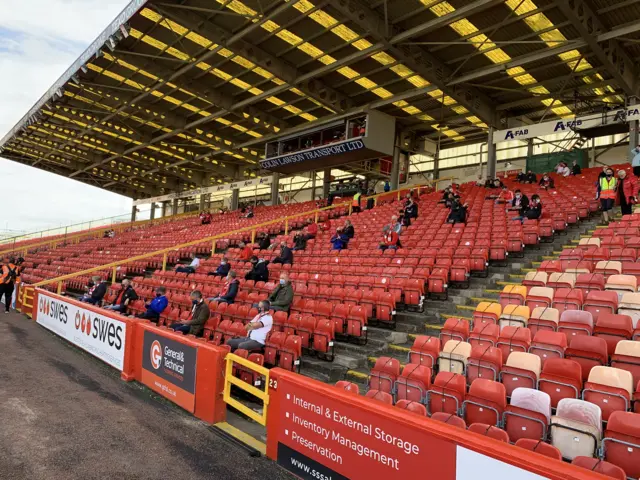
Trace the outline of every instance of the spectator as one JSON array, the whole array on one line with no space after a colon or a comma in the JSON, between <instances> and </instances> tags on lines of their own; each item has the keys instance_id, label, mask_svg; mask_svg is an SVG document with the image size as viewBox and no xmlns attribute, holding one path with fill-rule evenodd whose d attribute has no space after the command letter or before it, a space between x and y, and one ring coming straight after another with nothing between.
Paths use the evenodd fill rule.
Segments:
<instances>
[{"instance_id":1,"label":"spectator","mask_svg":"<svg viewBox=\"0 0 640 480\"><path fill-rule=\"evenodd\" d=\"M177 322L172 324L171 327L174 331L197 336L201 336L204 329L204 326L210 316L210 312L208 304L204 300L202 294L199 290L195 290L191 293L192 307L189 320Z\"/></svg>"},{"instance_id":2,"label":"spectator","mask_svg":"<svg viewBox=\"0 0 640 480\"><path fill-rule=\"evenodd\" d=\"M301 232L294 235L294 240L293 238L294 244L293 251L296 251L305 250L307 245L308 236L306 227Z\"/></svg>"},{"instance_id":3,"label":"spectator","mask_svg":"<svg viewBox=\"0 0 640 480\"><path fill-rule=\"evenodd\" d=\"M622 183L622 188L618 187L618 191L622 190L628 208L622 210L623 215L632 213L633 206L637 204L638 188L638 178L634 175L626 175L626 170L620 170L618 173L619 177L625 179ZM625 172L623 176L621 176L621 172ZM622 198L621 199L621 206L623 205Z\"/></svg>"},{"instance_id":4,"label":"spectator","mask_svg":"<svg viewBox=\"0 0 640 480\"><path fill-rule=\"evenodd\" d=\"M353 197L352 202L352 213L357 213L361 212L361 205L362 193L358 190Z\"/></svg>"},{"instance_id":5,"label":"spectator","mask_svg":"<svg viewBox=\"0 0 640 480\"><path fill-rule=\"evenodd\" d=\"M631 152L634 156L632 160L632 163L633 173L636 177L640 177L640 144L638 144L635 148L631 150Z\"/></svg>"},{"instance_id":6,"label":"spectator","mask_svg":"<svg viewBox=\"0 0 640 480\"><path fill-rule=\"evenodd\" d=\"M239 258L240 261L249 261L250 259L253 255L253 249L249 246L244 243L245 242L239 242L239 247L241 250L238 258Z\"/></svg>"},{"instance_id":7,"label":"spectator","mask_svg":"<svg viewBox=\"0 0 640 480\"><path fill-rule=\"evenodd\" d=\"M161 314L167 308L168 304L168 299L166 296L166 289L163 285L156 288L155 298L145 305L146 309L144 313L138 315L138 318L146 319L156 323L158 322Z\"/></svg>"},{"instance_id":8,"label":"spectator","mask_svg":"<svg viewBox=\"0 0 640 480\"><path fill-rule=\"evenodd\" d=\"M546 190L555 188L554 180L547 174L545 173L539 183L539 187L542 188Z\"/></svg>"},{"instance_id":9,"label":"spectator","mask_svg":"<svg viewBox=\"0 0 640 480\"><path fill-rule=\"evenodd\" d=\"M7 256L4 256L2 265L0 267L0 302L4 295L5 313L9 313L12 302L12 297L15 286L15 282L18 276L18 267L14 264L14 259Z\"/></svg>"},{"instance_id":10,"label":"spectator","mask_svg":"<svg viewBox=\"0 0 640 480\"><path fill-rule=\"evenodd\" d=\"M247 218L249 219L254 217L254 215L253 206L249 205L246 209L246 212L243 218Z\"/></svg>"},{"instance_id":11,"label":"spectator","mask_svg":"<svg viewBox=\"0 0 640 480\"><path fill-rule=\"evenodd\" d=\"M603 221L608 224L609 221L608 213L613 207L615 202L617 187L617 181L613 174L613 170L607 166L605 173L605 177L599 179L598 194L601 203L601 207L603 214Z\"/></svg>"},{"instance_id":12,"label":"spectator","mask_svg":"<svg viewBox=\"0 0 640 480\"><path fill-rule=\"evenodd\" d=\"M200 215L202 225L206 225L211 224L212 220L212 215L207 211Z\"/></svg>"},{"instance_id":13,"label":"spectator","mask_svg":"<svg viewBox=\"0 0 640 480\"><path fill-rule=\"evenodd\" d=\"M542 204L538 195L534 194L531 199L528 208L522 210L520 216L514 218L513 220L518 220L522 222L525 218L530 219L540 219L542 212Z\"/></svg>"},{"instance_id":14,"label":"spectator","mask_svg":"<svg viewBox=\"0 0 640 480\"><path fill-rule=\"evenodd\" d=\"M208 272L207 276L226 277L231 269L231 265L228 261L227 257L223 257L221 260L220 264L216 269L215 271L209 272Z\"/></svg>"},{"instance_id":15,"label":"spectator","mask_svg":"<svg viewBox=\"0 0 640 480\"><path fill-rule=\"evenodd\" d=\"M405 226L411 226L411 220L418 218L418 206L411 197L404 209L404 214L405 220L404 222Z\"/></svg>"},{"instance_id":16,"label":"spectator","mask_svg":"<svg viewBox=\"0 0 640 480\"><path fill-rule=\"evenodd\" d=\"M389 181L387 179L384 183L383 191L386 193L390 191L391 190L391 186Z\"/></svg>"},{"instance_id":17,"label":"spectator","mask_svg":"<svg viewBox=\"0 0 640 480\"><path fill-rule=\"evenodd\" d=\"M626 171L622 169L618 171L617 188L617 197L619 201L622 215L630 215L632 212L632 207L630 203L628 203L627 198L625 191L625 184L627 184L629 179L626 179Z\"/></svg>"},{"instance_id":18,"label":"spectator","mask_svg":"<svg viewBox=\"0 0 640 480\"><path fill-rule=\"evenodd\" d=\"M91 283L90 281L87 293L81 297L80 301L94 305L99 305L102 301L107 291L107 283L102 280L100 276L93 276Z\"/></svg>"},{"instance_id":19,"label":"spectator","mask_svg":"<svg viewBox=\"0 0 640 480\"><path fill-rule=\"evenodd\" d=\"M388 225L383 227L383 236L382 241L379 246L379 249L384 251L388 249L396 249L400 247L400 244L398 234L394 231L390 229Z\"/></svg>"},{"instance_id":20,"label":"spectator","mask_svg":"<svg viewBox=\"0 0 640 480\"><path fill-rule=\"evenodd\" d=\"M571 170L570 170L565 162L560 162L556 167L556 173L559 175L566 177L570 175L571 174Z\"/></svg>"},{"instance_id":21,"label":"spectator","mask_svg":"<svg viewBox=\"0 0 640 480\"><path fill-rule=\"evenodd\" d=\"M270 306L269 301L263 300L258 304L258 313L246 326L248 334L247 337L240 337L231 339L226 342L231 348L232 353L239 348L249 351L255 351L264 349L267 337L273 325L273 318L269 312Z\"/></svg>"},{"instance_id":22,"label":"spectator","mask_svg":"<svg viewBox=\"0 0 640 480\"><path fill-rule=\"evenodd\" d=\"M524 171L520 171L517 175L516 178L516 182L521 183L526 183L527 175Z\"/></svg>"},{"instance_id":23,"label":"spectator","mask_svg":"<svg viewBox=\"0 0 640 480\"><path fill-rule=\"evenodd\" d=\"M534 184L537 183L537 178L536 174L531 171L533 170L530 170L527 172L525 184L526 183L530 184Z\"/></svg>"},{"instance_id":24,"label":"spectator","mask_svg":"<svg viewBox=\"0 0 640 480\"><path fill-rule=\"evenodd\" d=\"M399 218L395 215L394 214L391 218L391 224L389 225L391 230L392 230L399 235L402 233L402 223L397 219Z\"/></svg>"},{"instance_id":25,"label":"spectator","mask_svg":"<svg viewBox=\"0 0 640 480\"><path fill-rule=\"evenodd\" d=\"M496 200L496 203L502 204L507 203L507 204L512 202L514 198L514 193L508 189L507 185L503 185L501 193L499 195Z\"/></svg>"},{"instance_id":26,"label":"spectator","mask_svg":"<svg viewBox=\"0 0 640 480\"><path fill-rule=\"evenodd\" d=\"M287 244L284 240L280 244L280 252L279 256L273 259L272 263L277 264L286 264L293 265L293 252L291 248Z\"/></svg>"},{"instance_id":27,"label":"spectator","mask_svg":"<svg viewBox=\"0 0 640 480\"><path fill-rule=\"evenodd\" d=\"M514 194L514 198L512 202L512 209L520 212L522 216L525 211L529 208L529 200L527 196L522 194L520 190L515 190Z\"/></svg>"},{"instance_id":28,"label":"spectator","mask_svg":"<svg viewBox=\"0 0 640 480\"><path fill-rule=\"evenodd\" d=\"M200 265L200 260L194 253L190 255L191 260L192 259L191 263L187 266L181 266L177 267L175 271L180 273L184 273L191 274L195 273L197 269Z\"/></svg>"},{"instance_id":29,"label":"spectator","mask_svg":"<svg viewBox=\"0 0 640 480\"><path fill-rule=\"evenodd\" d=\"M443 193L442 198L440 202L444 202L448 199L451 194L451 188L452 187L448 186L443 190Z\"/></svg>"},{"instance_id":30,"label":"spectator","mask_svg":"<svg viewBox=\"0 0 640 480\"><path fill-rule=\"evenodd\" d=\"M279 285L275 289L268 298L271 305L271 309L275 311L283 311L288 313L292 302L293 302L294 293L293 288L289 280L289 276L286 272L282 272L280 275Z\"/></svg>"},{"instance_id":31,"label":"spectator","mask_svg":"<svg viewBox=\"0 0 640 480\"><path fill-rule=\"evenodd\" d=\"M346 220L343 229L344 234L350 239L354 238L355 232L354 228L350 220Z\"/></svg>"},{"instance_id":32,"label":"spectator","mask_svg":"<svg viewBox=\"0 0 640 480\"><path fill-rule=\"evenodd\" d=\"M342 228L338 228L335 233L330 240L332 244L332 250L341 250L346 248L348 243L348 237L344 233Z\"/></svg>"},{"instance_id":33,"label":"spectator","mask_svg":"<svg viewBox=\"0 0 640 480\"><path fill-rule=\"evenodd\" d=\"M131 284L131 280L124 278L121 283L121 288L118 293L114 301L111 305L104 307L106 310L116 311L120 313L125 314L128 306L130 302L138 299L138 296Z\"/></svg>"},{"instance_id":34,"label":"spectator","mask_svg":"<svg viewBox=\"0 0 640 480\"><path fill-rule=\"evenodd\" d=\"M255 282L260 281L267 282L269 278L268 263L264 259L254 256L251 258L252 268L245 276L245 280L252 280Z\"/></svg>"},{"instance_id":35,"label":"spectator","mask_svg":"<svg viewBox=\"0 0 640 480\"><path fill-rule=\"evenodd\" d=\"M478 178L475 184L476 186L480 187L484 187L486 184L485 180L483 176L484 175L478 175Z\"/></svg>"},{"instance_id":36,"label":"spectator","mask_svg":"<svg viewBox=\"0 0 640 480\"><path fill-rule=\"evenodd\" d=\"M574 159L572 163L572 167L571 174L575 176L580 175L581 173L581 168L576 159Z\"/></svg>"},{"instance_id":37,"label":"spectator","mask_svg":"<svg viewBox=\"0 0 640 480\"><path fill-rule=\"evenodd\" d=\"M208 302L215 301L222 303L233 304L239 290L239 280L235 277L237 276L235 271L230 271L227 276L224 286L220 293L215 297L207 299Z\"/></svg>"},{"instance_id":38,"label":"spectator","mask_svg":"<svg viewBox=\"0 0 640 480\"><path fill-rule=\"evenodd\" d=\"M262 233L259 237L258 242L259 249L263 250L267 250L271 246L271 242L269 237L266 233Z\"/></svg>"},{"instance_id":39,"label":"spectator","mask_svg":"<svg viewBox=\"0 0 640 480\"><path fill-rule=\"evenodd\" d=\"M447 219L447 223L453 223L451 224L460 223L466 223L467 209L468 205L466 203L462 205L458 202L455 202L452 207L449 215Z\"/></svg>"},{"instance_id":40,"label":"spectator","mask_svg":"<svg viewBox=\"0 0 640 480\"><path fill-rule=\"evenodd\" d=\"M318 224L314 222L313 222L306 227L307 231L307 239L311 239L315 238L318 232Z\"/></svg>"}]
</instances>

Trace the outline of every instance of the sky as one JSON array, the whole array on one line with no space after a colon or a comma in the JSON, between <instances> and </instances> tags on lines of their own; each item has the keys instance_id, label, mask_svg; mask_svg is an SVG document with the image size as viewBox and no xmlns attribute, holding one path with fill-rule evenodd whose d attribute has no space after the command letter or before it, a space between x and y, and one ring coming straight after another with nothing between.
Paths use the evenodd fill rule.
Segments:
<instances>
[{"instance_id":1,"label":"sky","mask_svg":"<svg viewBox=\"0 0 640 480\"><path fill-rule=\"evenodd\" d=\"M0 0L0 139L10 130L127 4L129 0ZM131 212L131 199L60 176L0 158L0 178L4 207L0 211L0 233L11 231L33 231L123 214Z\"/></svg>"}]
</instances>

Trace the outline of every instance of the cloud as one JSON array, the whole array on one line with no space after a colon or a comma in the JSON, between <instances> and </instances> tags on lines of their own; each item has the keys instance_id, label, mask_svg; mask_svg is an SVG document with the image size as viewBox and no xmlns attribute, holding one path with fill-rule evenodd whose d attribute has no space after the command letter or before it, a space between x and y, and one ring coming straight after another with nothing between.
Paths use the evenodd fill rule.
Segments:
<instances>
[{"instance_id":1,"label":"cloud","mask_svg":"<svg viewBox=\"0 0 640 480\"><path fill-rule=\"evenodd\" d=\"M23 0L0 6L0 139L10 130L127 4L129 0ZM15 207L4 211L0 222L0 232L4 229L29 231L63 223L70 223L131 212L131 200L126 198L76 181L6 160L0 160L0 177L3 182L3 197L16 200Z\"/></svg>"}]
</instances>

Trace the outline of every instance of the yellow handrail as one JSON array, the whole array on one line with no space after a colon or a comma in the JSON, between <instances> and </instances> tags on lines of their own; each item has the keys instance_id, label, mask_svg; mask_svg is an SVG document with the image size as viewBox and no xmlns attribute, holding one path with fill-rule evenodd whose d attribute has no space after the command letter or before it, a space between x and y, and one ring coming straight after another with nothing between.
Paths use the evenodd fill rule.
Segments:
<instances>
[{"instance_id":1,"label":"yellow handrail","mask_svg":"<svg viewBox=\"0 0 640 480\"><path fill-rule=\"evenodd\" d=\"M234 354L228 353L225 358L226 362L225 377L225 383L223 397L225 402L255 421L261 425L266 426L269 398L268 390L269 382L269 369ZM264 389L259 389L233 376L233 363L236 363L252 371L254 371L265 378ZM262 415L238 401L231 396L231 385L234 385L241 389L262 400L263 404Z\"/></svg>"},{"instance_id":2,"label":"yellow handrail","mask_svg":"<svg viewBox=\"0 0 640 480\"><path fill-rule=\"evenodd\" d=\"M149 220L141 220L133 222L121 223L114 226L106 226L67 236L58 236L54 239L26 245L15 248L0 251L0 255L18 252L21 252L22 256L26 256L29 249L48 245L55 249L58 243L79 243L81 238L99 237L103 235L105 230L113 230L117 233L132 227L152 223L161 224L181 217L194 216L198 214L195 212L190 212Z\"/></svg>"},{"instance_id":3,"label":"yellow handrail","mask_svg":"<svg viewBox=\"0 0 640 480\"><path fill-rule=\"evenodd\" d=\"M44 280L33 285L35 287L57 283L59 293L62 288L62 282L71 278L109 269L113 269L112 276L112 280L115 281L116 271L116 267L129 263L157 256L163 255L163 267L166 267L166 255L170 252L208 242L211 242L211 254L215 254L215 244L217 240L239 233L251 232L252 237L252 241L255 240L255 234L258 229L285 221L288 226L289 221L296 218L314 215L316 224L318 220L318 213L344 207L351 207L351 202L345 202L330 206L312 210L272 220L258 224L252 225L228 232L221 233L189 242L176 245L152 252L132 257L126 259L64 275L52 279ZM377 202L377 198L391 196L400 192L415 189L428 188L424 185L412 185L395 191L385 192L365 198L374 198Z\"/></svg>"}]
</instances>

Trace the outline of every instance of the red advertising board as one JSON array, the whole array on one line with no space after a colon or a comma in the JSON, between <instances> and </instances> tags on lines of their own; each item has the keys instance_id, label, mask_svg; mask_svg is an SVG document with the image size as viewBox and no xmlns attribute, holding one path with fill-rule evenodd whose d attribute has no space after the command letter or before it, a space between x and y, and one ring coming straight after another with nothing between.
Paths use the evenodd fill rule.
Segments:
<instances>
[{"instance_id":1,"label":"red advertising board","mask_svg":"<svg viewBox=\"0 0 640 480\"><path fill-rule=\"evenodd\" d=\"M288 378L283 378L278 385L278 395L281 401L279 410L280 422L278 441L278 463L302 478L324 478L340 479L358 478L362 472L375 472L376 477L391 480L406 480L410 474L421 471L428 463L431 479L453 479L456 462L456 446L432 436L419 435L411 424L371 410L365 410L338 397L332 397L301 385L297 385ZM309 467L309 472L305 472L305 467Z\"/></svg>"}]
</instances>

